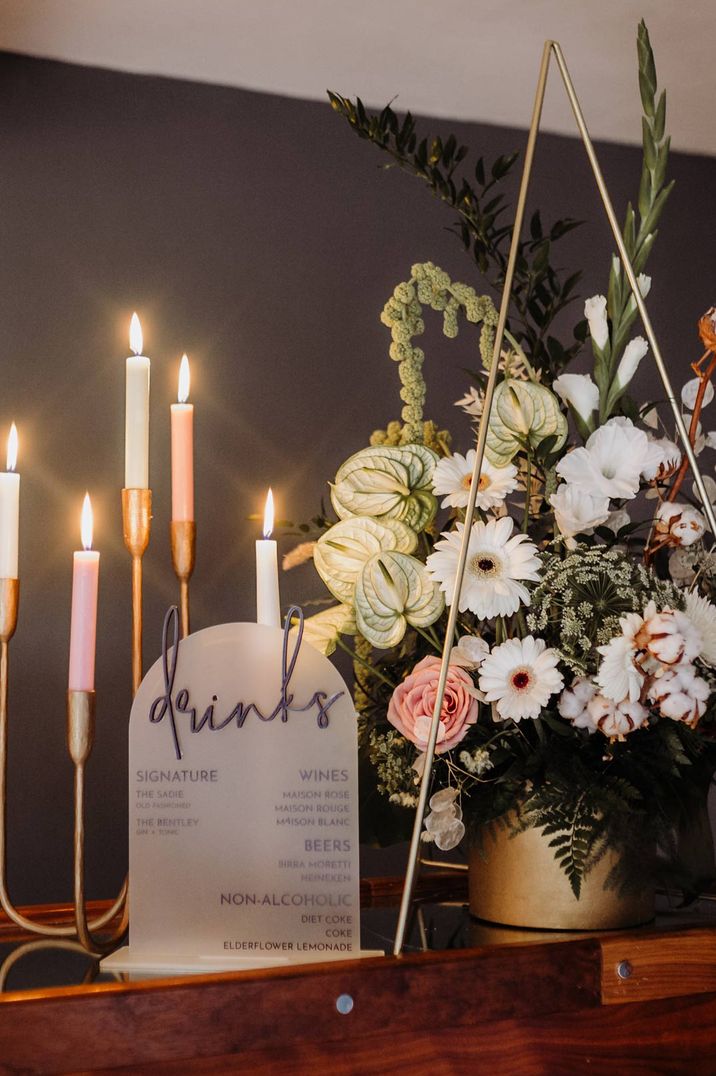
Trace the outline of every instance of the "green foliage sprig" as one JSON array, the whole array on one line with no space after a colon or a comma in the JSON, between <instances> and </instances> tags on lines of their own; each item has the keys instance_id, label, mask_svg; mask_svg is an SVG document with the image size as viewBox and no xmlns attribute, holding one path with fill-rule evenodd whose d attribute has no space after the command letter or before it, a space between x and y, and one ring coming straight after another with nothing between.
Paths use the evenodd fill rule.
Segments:
<instances>
[{"instance_id":1,"label":"green foliage sprig","mask_svg":"<svg viewBox=\"0 0 716 1076\"><path fill-rule=\"evenodd\" d=\"M344 117L359 137L370 141L389 156L394 164L425 182L432 194L459 215L452 229L472 256L479 270L499 294L505 277L512 226L502 220L509 206L498 186L509 174L519 155L515 153L498 157L490 166L480 156L469 177L459 169L470 151L452 135L445 141L438 137L420 137L413 116L409 112L401 119L388 105L378 114L369 114L359 97L354 101L328 90L329 100L334 110ZM520 242L512 293L513 305L518 317L509 325L512 333L529 356L532 364L555 377L576 354L583 338L581 323L573 344L566 348L548 332L556 316L572 301L581 272L566 274L550 265L553 244L581 223L570 218L560 219L545 230L538 211L531 217L529 237Z\"/></svg>"},{"instance_id":2,"label":"green foliage sprig","mask_svg":"<svg viewBox=\"0 0 716 1076\"><path fill-rule=\"evenodd\" d=\"M666 95L663 89L657 100L657 79L654 58L646 25L642 19L638 29L637 45L640 93L643 111L642 122L643 162L636 211L629 202L622 233L627 253L636 273L643 272L657 236L657 225L675 181L665 182L671 138L665 133L666 115ZM594 377L600 391L600 421L606 421L623 392L616 380L617 367L637 315L637 306L617 255L612 258L607 299L607 313L610 324L610 337L601 353L595 349Z\"/></svg>"}]
</instances>

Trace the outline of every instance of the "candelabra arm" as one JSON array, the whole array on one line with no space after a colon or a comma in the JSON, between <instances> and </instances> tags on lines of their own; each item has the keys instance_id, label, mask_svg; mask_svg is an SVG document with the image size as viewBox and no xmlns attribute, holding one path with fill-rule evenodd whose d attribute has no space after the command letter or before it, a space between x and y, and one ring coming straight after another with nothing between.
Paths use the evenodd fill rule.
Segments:
<instances>
[{"instance_id":1,"label":"candelabra arm","mask_svg":"<svg viewBox=\"0 0 716 1076\"><path fill-rule=\"evenodd\" d=\"M136 694L142 679L142 637L143 633L142 572L142 559L150 539L152 490L140 488L124 488L122 493L123 531L125 545L132 558L132 676L133 694Z\"/></svg>"},{"instance_id":2,"label":"candelabra arm","mask_svg":"<svg viewBox=\"0 0 716 1076\"><path fill-rule=\"evenodd\" d=\"M171 521L170 528L171 551L173 568L180 585L180 605L181 637L185 638L190 631L189 590L189 581L195 567L196 541L196 525L194 521Z\"/></svg>"},{"instance_id":3,"label":"candelabra arm","mask_svg":"<svg viewBox=\"0 0 716 1076\"><path fill-rule=\"evenodd\" d=\"M0 578L0 906L7 917L23 930L49 938L63 939L76 937L75 926L61 926L36 922L21 914L16 908L10 898L7 885L7 773L8 737L9 643L16 629L19 600L19 583L17 579ZM103 914L87 924L89 931L101 930L123 912L121 923L112 936L117 941L126 928L128 883L126 879L116 900ZM72 736L74 746L70 750L80 750L82 743L89 733L89 726L85 721L85 732L81 731L81 721Z\"/></svg>"},{"instance_id":4,"label":"candelabra arm","mask_svg":"<svg viewBox=\"0 0 716 1076\"><path fill-rule=\"evenodd\" d=\"M73 842L75 927L80 944L90 953L99 956L114 948L126 929L126 910L119 925L109 938L99 940L94 938L86 915L84 855L85 838L84 809L85 767L93 748L95 723L95 692L71 690L67 692L67 741L69 753L74 767L74 829Z\"/></svg>"}]
</instances>

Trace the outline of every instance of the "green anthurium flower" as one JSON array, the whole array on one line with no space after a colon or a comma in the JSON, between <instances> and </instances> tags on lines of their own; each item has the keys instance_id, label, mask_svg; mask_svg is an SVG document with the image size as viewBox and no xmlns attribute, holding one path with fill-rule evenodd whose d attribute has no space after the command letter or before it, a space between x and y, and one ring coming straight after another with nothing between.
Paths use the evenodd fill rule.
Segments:
<instances>
[{"instance_id":1,"label":"green anthurium flower","mask_svg":"<svg viewBox=\"0 0 716 1076\"><path fill-rule=\"evenodd\" d=\"M351 456L339 469L331 489L331 498L335 511L341 519L357 516L369 516L381 519L393 519L404 523L415 531L422 531L434 518L437 508L437 502L432 492L432 476L438 456L424 445L410 444L403 446L371 446Z\"/></svg>"},{"instance_id":2,"label":"green anthurium flower","mask_svg":"<svg viewBox=\"0 0 716 1076\"><path fill-rule=\"evenodd\" d=\"M314 548L314 564L327 587L340 602L352 602L357 578L367 560L372 556L383 551L413 552L417 544L417 534L403 522L387 518L380 520L367 516L355 516L339 521L319 538Z\"/></svg>"},{"instance_id":3,"label":"green anthurium flower","mask_svg":"<svg viewBox=\"0 0 716 1076\"><path fill-rule=\"evenodd\" d=\"M397 645L403 637L408 626L427 627L438 619L444 609L444 600L438 584L434 583L423 564L412 556L398 552L385 552L374 555L365 563L356 583L354 600L357 628L373 646L384 649Z\"/></svg>"},{"instance_id":4,"label":"green anthurium flower","mask_svg":"<svg viewBox=\"0 0 716 1076\"><path fill-rule=\"evenodd\" d=\"M306 642L326 656L330 656L335 650L339 634L355 635L357 630L354 610L351 605L341 604L326 609L304 620L302 642ZM297 627L293 626L291 630L291 637L295 638L297 634Z\"/></svg>"},{"instance_id":5,"label":"green anthurium flower","mask_svg":"<svg viewBox=\"0 0 716 1076\"><path fill-rule=\"evenodd\" d=\"M527 447L534 449L548 437L556 437L554 449L560 449L566 440L568 431L567 421L554 394L544 386L536 382L507 379L496 386L486 442L486 456L494 466L506 466L519 451Z\"/></svg>"}]
</instances>

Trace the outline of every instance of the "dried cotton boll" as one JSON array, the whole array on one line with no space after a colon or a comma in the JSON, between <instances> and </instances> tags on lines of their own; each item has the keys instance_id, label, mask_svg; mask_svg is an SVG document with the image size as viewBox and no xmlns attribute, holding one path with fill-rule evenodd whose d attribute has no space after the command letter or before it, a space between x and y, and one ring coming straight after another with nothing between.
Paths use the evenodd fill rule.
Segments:
<instances>
[{"instance_id":1,"label":"dried cotton boll","mask_svg":"<svg viewBox=\"0 0 716 1076\"><path fill-rule=\"evenodd\" d=\"M681 451L675 443L666 438L658 439L649 437L649 447L646 461L642 470L642 477L647 481L663 481L673 475L679 467L682 457Z\"/></svg>"},{"instance_id":2,"label":"dried cotton boll","mask_svg":"<svg viewBox=\"0 0 716 1076\"><path fill-rule=\"evenodd\" d=\"M639 634L638 641L643 644L651 655L664 665L674 665L683 661L692 661L700 654L702 646L702 635L686 613L675 610L665 609L646 620L642 630Z\"/></svg>"},{"instance_id":3,"label":"dried cotton boll","mask_svg":"<svg viewBox=\"0 0 716 1076\"><path fill-rule=\"evenodd\" d=\"M585 728L591 734L597 731L598 727L589 710L589 704L597 693L597 687L592 681L582 677L576 677L568 688L563 691L559 698L557 706L559 714L578 728Z\"/></svg>"},{"instance_id":4,"label":"dried cotton boll","mask_svg":"<svg viewBox=\"0 0 716 1076\"><path fill-rule=\"evenodd\" d=\"M649 694L650 700L658 705L662 716L685 724L694 728L705 711L710 691L708 683L698 675L692 665L684 664L668 670L652 684Z\"/></svg>"},{"instance_id":5,"label":"dried cotton boll","mask_svg":"<svg viewBox=\"0 0 716 1076\"><path fill-rule=\"evenodd\" d=\"M694 508L686 504L677 502L664 502L657 508L655 527L656 534L669 540L672 544L680 546L687 546L691 545L703 537L706 529L706 522L702 514Z\"/></svg>"},{"instance_id":6,"label":"dried cotton boll","mask_svg":"<svg viewBox=\"0 0 716 1076\"><path fill-rule=\"evenodd\" d=\"M645 724L648 718L648 711L638 702L631 702L627 700L617 703L600 695L596 695L588 705L589 715L601 732L611 740L616 740L623 742L628 734Z\"/></svg>"}]
</instances>

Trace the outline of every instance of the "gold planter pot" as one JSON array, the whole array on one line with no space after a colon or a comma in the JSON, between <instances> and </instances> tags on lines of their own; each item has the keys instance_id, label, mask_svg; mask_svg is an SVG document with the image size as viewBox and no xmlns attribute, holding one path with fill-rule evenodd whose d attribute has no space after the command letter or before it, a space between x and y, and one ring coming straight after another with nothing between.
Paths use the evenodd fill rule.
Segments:
<instances>
[{"instance_id":1,"label":"gold planter pot","mask_svg":"<svg viewBox=\"0 0 716 1076\"><path fill-rule=\"evenodd\" d=\"M492 827L485 835L481 848L474 844L469 850L469 904L471 914L479 919L504 925L542 929L567 930L592 930L625 928L648 922L654 918L654 889L648 885L622 896L614 889L605 889L604 884L617 859L616 855L608 851L583 880L579 901L575 897L566 876L554 858L554 851L548 843L551 838L534 828L515 834L503 827Z\"/></svg>"}]
</instances>

